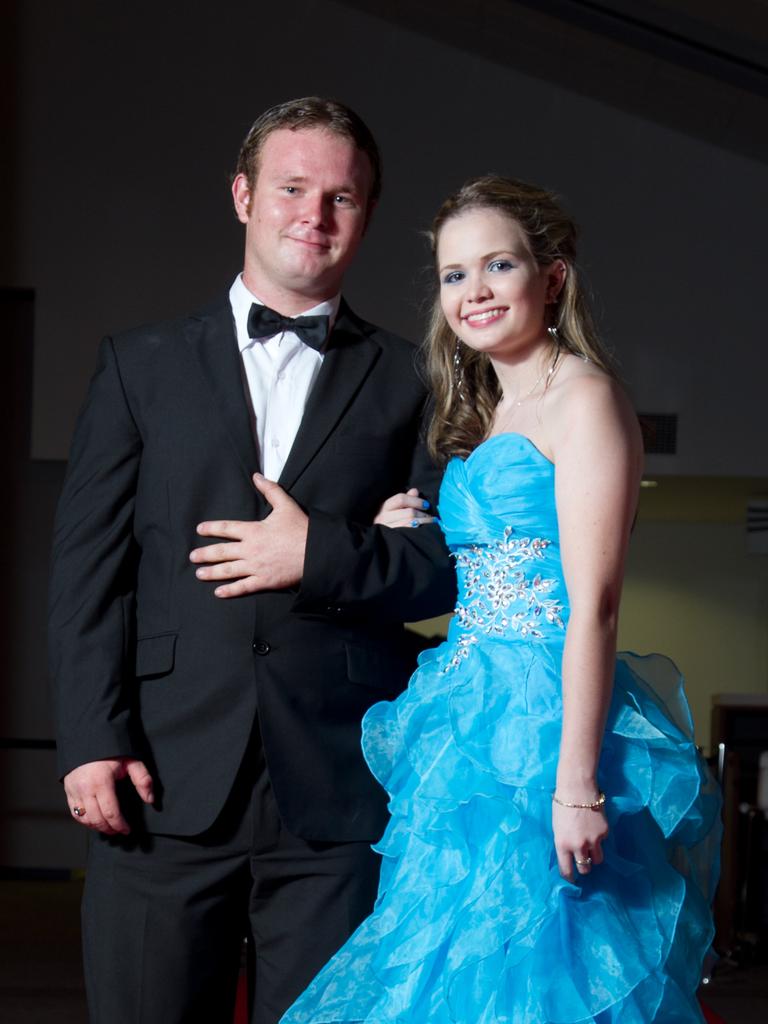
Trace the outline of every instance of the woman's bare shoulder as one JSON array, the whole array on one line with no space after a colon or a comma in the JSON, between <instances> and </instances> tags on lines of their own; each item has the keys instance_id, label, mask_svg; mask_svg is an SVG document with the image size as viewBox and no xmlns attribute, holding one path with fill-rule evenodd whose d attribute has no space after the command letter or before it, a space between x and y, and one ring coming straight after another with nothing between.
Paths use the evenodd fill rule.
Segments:
<instances>
[{"instance_id":1,"label":"woman's bare shoulder","mask_svg":"<svg viewBox=\"0 0 768 1024\"><path fill-rule=\"evenodd\" d=\"M565 356L551 384L548 402L547 416L552 447L556 447L559 441L576 433L595 431L595 437L607 438L618 433L633 450L642 451L642 440L638 420L627 393L617 380L590 361L569 353Z\"/></svg>"}]
</instances>

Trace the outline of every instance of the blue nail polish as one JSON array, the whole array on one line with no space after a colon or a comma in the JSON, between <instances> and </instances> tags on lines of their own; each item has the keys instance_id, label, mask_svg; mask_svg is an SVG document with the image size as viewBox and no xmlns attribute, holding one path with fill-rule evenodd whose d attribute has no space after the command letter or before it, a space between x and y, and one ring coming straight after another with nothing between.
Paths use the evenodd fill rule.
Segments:
<instances>
[{"instance_id":1,"label":"blue nail polish","mask_svg":"<svg viewBox=\"0 0 768 1024\"><path fill-rule=\"evenodd\" d=\"M430 503L427 499L423 499L422 504L423 509L426 510L430 508Z\"/></svg>"}]
</instances>

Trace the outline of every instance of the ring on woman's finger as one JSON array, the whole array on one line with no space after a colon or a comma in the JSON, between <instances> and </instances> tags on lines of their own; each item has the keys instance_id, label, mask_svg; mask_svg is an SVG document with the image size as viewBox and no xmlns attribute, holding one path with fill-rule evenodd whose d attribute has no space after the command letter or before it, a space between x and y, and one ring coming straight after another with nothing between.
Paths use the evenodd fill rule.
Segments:
<instances>
[{"instance_id":1,"label":"ring on woman's finger","mask_svg":"<svg viewBox=\"0 0 768 1024\"><path fill-rule=\"evenodd\" d=\"M72 807L72 814L78 818L84 817L86 813L85 808L77 806Z\"/></svg>"},{"instance_id":2,"label":"ring on woman's finger","mask_svg":"<svg viewBox=\"0 0 768 1024\"><path fill-rule=\"evenodd\" d=\"M411 520L410 525L411 528L416 528L420 526L420 522L419 519L415 518Z\"/></svg>"},{"instance_id":3,"label":"ring on woman's finger","mask_svg":"<svg viewBox=\"0 0 768 1024\"><path fill-rule=\"evenodd\" d=\"M575 858L575 862L577 866L581 867L590 866L592 865L592 859L589 855L585 859L581 859Z\"/></svg>"}]
</instances>

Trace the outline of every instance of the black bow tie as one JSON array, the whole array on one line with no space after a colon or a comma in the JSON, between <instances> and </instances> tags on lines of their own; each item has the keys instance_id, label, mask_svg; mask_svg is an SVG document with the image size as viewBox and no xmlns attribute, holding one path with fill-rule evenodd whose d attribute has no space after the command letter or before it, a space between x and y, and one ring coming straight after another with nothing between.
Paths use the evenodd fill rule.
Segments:
<instances>
[{"instance_id":1,"label":"black bow tie","mask_svg":"<svg viewBox=\"0 0 768 1024\"><path fill-rule=\"evenodd\" d=\"M318 351L322 350L329 332L329 315L301 316L294 318L284 316L266 306L253 303L250 308L247 327L250 338L270 337L283 332L293 332L308 346Z\"/></svg>"}]
</instances>

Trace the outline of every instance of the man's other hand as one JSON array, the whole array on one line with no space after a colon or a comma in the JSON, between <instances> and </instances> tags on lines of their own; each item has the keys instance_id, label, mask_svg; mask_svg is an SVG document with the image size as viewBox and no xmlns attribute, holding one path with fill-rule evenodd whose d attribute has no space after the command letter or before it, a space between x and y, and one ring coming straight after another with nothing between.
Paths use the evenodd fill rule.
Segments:
<instances>
[{"instance_id":1,"label":"man's other hand","mask_svg":"<svg viewBox=\"0 0 768 1024\"><path fill-rule=\"evenodd\" d=\"M63 784L71 814L80 824L108 835L129 834L130 828L122 814L116 792L116 782L128 776L142 800L149 805L154 801L153 781L144 763L132 757L119 757L86 763L74 769L64 777Z\"/></svg>"}]
</instances>

